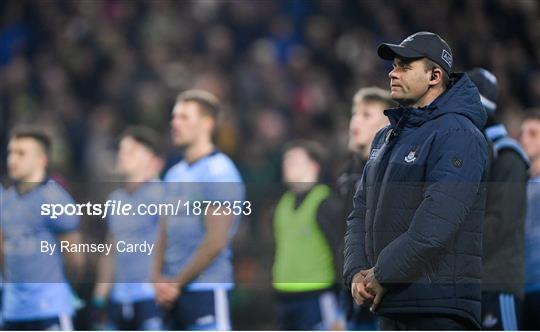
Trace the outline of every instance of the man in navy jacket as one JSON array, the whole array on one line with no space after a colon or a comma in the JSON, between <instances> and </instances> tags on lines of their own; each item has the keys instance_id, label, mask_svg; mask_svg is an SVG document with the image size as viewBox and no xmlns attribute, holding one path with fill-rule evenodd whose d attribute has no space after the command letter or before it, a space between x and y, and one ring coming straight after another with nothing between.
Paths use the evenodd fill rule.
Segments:
<instances>
[{"instance_id":1,"label":"man in navy jacket","mask_svg":"<svg viewBox=\"0 0 540 332\"><path fill-rule=\"evenodd\" d=\"M377 134L354 201L353 211L348 219L345 240L344 278L358 304L370 304L372 310L380 316L381 330L409 329L420 330L476 329L480 327L481 300L482 232L485 204L485 174L488 157L488 145L481 131L486 122L487 116L476 88L465 74L451 74L452 52L447 43L437 35L429 32L419 32L408 37L399 45L381 44L377 52L382 59L393 60L393 69L389 74L392 97L401 107L384 111L392 123Z\"/></svg>"}]
</instances>

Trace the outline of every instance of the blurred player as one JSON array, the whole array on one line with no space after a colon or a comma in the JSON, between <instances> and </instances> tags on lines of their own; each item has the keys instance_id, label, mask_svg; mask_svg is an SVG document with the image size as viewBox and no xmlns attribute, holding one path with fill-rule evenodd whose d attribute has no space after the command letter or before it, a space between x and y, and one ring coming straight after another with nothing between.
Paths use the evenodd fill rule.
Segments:
<instances>
[{"instance_id":1,"label":"blurred player","mask_svg":"<svg viewBox=\"0 0 540 332\"><path fill-rule=\"evenodd\" d=\"M385 109L396 107L397 103L392 100L389 92L377 87L367 87L359 90L353 98L352 114L349 125L349 136L348 149L351 155L348 163L338 178L337 183L338 195L344 204L344 208L342 213L343 227L340 231L342 235L340 244L341 252L343 252L343 239L345 231L345 221L352 210L353 197L358 186L365 164L368 159L372 141L378 131L389 124L388 118L384 114ZM355 305L349 290L344 290L341 295L342 306L347 315L347 328L353 330L373 330L377 329L375 317L365 308Z\"/></svg>"},{"instance_id":2,"label":"blurred player","mask_svg":"<svg viewBox=\"0 0 540 332\"><path fill-rule=\"evenodd\" d=\"M278 300L278 321L280 330L344 330L344 322L339 312L337 297L336 249L340 235L335 225L342 208L331 195L331 189L326 185L317 183L323 167L324 153L318 143L307 141L295 141L286 146L282 165L283 179L289 189L281 198L275 209L273 222L276 248L273 270L273 284Z\"/></svg>"},{"instance_id":3,"label":"blurred player","mask_svg":"<svg viewBox=\"0 0 540 332\"><path fill-rule=\"evenodd\" d=\"M99 282L95 289L93 302L96 307L103 307L110 298L108 309L111 328L125 330L157 330L162 327L160 314L157 305L153 288L150 282L150 271L152 263L152 257L146 253L123 253L119 252L114 255L104 255L100 257L99 272ZM117 201L134 206L163 203L163 188L157 180L163 165L163 161L161 157L161 144L157 133L147 127L130 127L122 134L117 157L117 166L119 173L125 177L125 187L114 191L107 200ZM109 230L107 238L107 242L116 246L117 241L124 241L128 243L141 243L145 241L152 244L156 243L159 215L137 215L123 216L113 215L108 217L107 222Z\"/></svg>"},{"instance_id":4,"label":"blurred player","mask_svg":"<svg viewBox=\"0 0 540 332\"><path fill-rule=\"evenodd\" d=\"M3 274L0 274L0 329L3 329L4 325L3 318L3 312L2 297L4 280L3 278ZM4 188L2 184L0 182L0 214L2 213L1 207L2 207L3 196L4 192ZM2 251L1 246L4 244L0 244L0 252ZM0 262L2 262L2 258L0 256ZM0 215L0 220L1 220L1 216Z\"/></svg>"},{"instance_id":5,"label":"blurred player","mask_svg":"<svg viewBox=\"0 0 540 332\"><path fill-rule=\"evenodd\" d=\"M8 142L8 174L15 184L3 194L1 210L2 242L5 283L3 298L3 313L6 330L72 330L72 317L74 310L70 287L67 282L62 259L67 263L67 272L77 273L82 266L81 256L76 253L60 253L58 241L68 241L76 244L79 240L78 228L79 216L58 216L57 220L40 213L42 203L71 204L74 200L58 185L47 177L48 156L51 144L50 139L39 130L22 128L13 132ZM43 241L49 244L58 244L55 252L43 252Z\"/></svg>"},{"instance_id":6,"label":"blurred player","mask_svg":"<svg viewBox=\"0 0 540 332\"><path fill-rule=\"evenodd\" d=\"M230 324L228 292L233 286L233 273L230 240L236 230L240 217L237 208L233 214L228 208L219 209L218 206L232 205L234 201L243 202L244 189L240 175L232 161L224 154L217 150L212 138L217 126L219 107L216 97L206 91L198 90L189 90L179 95L173 110L171 123L173 143L183 150L184 159L169 170L164 178L168 184L167 193L173 201L182 201L184 209L182 215L168 217L161 222L158 246L156 254L156 263L153 271L157 300L167 312L166 317L169 329L212 330L231 330ZM213 202L200 207L199 205L203 200Z\"/></svg>"},{"instance_id":7,"label":"blurred player","mask_svg":"<svg viewBox=\"0 0 540 332\"><path fill-rule=\"evenodd\" d=\"M468 72L469 77L479 90L481 101L488 115L488 122L483 131L491 144L492 150L487 182L486 214L483 227L482 256L483 269L482 280L482 328L486 330L517 330L521 327L524 273L524 223L526 208L526 186L528 175L529 160L520 145L509 136L504 125L495 121L498 89L496 78L492 73L482 68L476 68Z\"/></svg>"},{"instance_id":8,"label":"blurred player","mask_svg":"<svg viewBox=\"0 0 540 332\"><path fill-rule=\"evenodd\" d=\"M525 330L540 330L540 317L537 310L540 306L540 194L540 109L536 109L528 112L522 125L521 142L531 161L530 178L527 189L527 197L528 201L527 214L525 225L525 261L526 273L525 278L524 327Z\"/></svg>"},{"instance_id":9,"label":"blurred player","mask_svg":"<svg viewBox=\"0 0 540 332\"><path fill-rule=\"evenodd\" d=\"M349 133L348 150L350 154L350 159L337 181L339 197L346 203L344 207L344 216L343 220L345 220L352 209L353 196L355 192L362 174L365 164L368 159L372 140L378 131L389 124L388 118L384 114L384 110L398 106L390 97L389 92L377 87L367 87L359 90L353 97L352 115L349 124Z\"/></svg>"}]
</instances>

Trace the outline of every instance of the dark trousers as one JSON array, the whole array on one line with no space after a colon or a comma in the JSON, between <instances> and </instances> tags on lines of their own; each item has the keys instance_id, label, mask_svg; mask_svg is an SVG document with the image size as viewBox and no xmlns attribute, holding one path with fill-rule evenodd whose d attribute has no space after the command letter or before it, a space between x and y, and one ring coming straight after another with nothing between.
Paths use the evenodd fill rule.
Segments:
<instances>
[{"instance_id":1,"label":"dark trousers","mask_svg":"<svg viewBox=\"0 0 540 332\"><path fill-rule=\"evenodd\" d=\"M161 314L155 301L153 300L146 300L130 303L111 303L109 310L109 316L112 326L116 330L160 330L162 327L162 319Z\"/></svg>"},{"instance_id":2,"label":"dark trousers","mask_svg":"<svg viewBox=\"0 0 540 332\"><path fill-rule=\"evenodd\" d=\"M19 331L28 330L53 330L60 331L73 330L73 326L72 324L71 317L67 316L62 316L60 317L54 317L34 320L24 321L5 321L4 325L4 329L7 330Z\"/></svg>"},{"instance_id":3,"label":"dark trousers","mask_svg":"<svg viewBox=\"0 0 540 332\"><path fill-rule=\"evenodd\" d=\"M231 330L229 303L230 292L223 289L214 289L216 290L192 291L184 291L171 308L166 312L164 324L167 330Z\"/></svg>"},{"instance_id":4,"label":"dark trousers","mask_svg":"<svg viewBox=\"0 0 540 332\"><path fill-rule=\"evenodd\" d=\"M405 314L403 315L397 315L390 317L381 316L379 320L379 328L381 331L404 330L479 330L473 323L460 317L447 315L421 314Z\"/></svg>"},{"instance_id":5,"label":"dark trousers","mask_svg":"<svg viewBox=\"0 0 540 332\"><path fill-rule=\"evenodd\" d=\"M375 315L369 311L368 307L363 307L356 305L351 295L350 290L342 289L340 292L340 296L339 301L341 310L346 316L347 330L354 331L373 331L377 330L378 326L377 319Z\"/></svg>"},{"instance_id":6,"label":"dark trousers","mask_svg":"<svg viewBox=\"0 0 540 332\"><path fill-rule=\"evenodd\" d=\"M524 303L524 330L540 330L540 291L536 291L527 293L526 292Z\"/></svg>"},{"instance_id":7,"label":"dark trousers","mask_svg":"<svg viewBox=\"0 0 540 332\"><path fill-rule=\"evenodd\" d=\"M282 293L278 295L277 312L277 320L279 330L330 330L332 326L338 319L338 306L336 293L332 290L320 292L309 292L298 294L284 294Z\"/></svg>"}]
</instances>

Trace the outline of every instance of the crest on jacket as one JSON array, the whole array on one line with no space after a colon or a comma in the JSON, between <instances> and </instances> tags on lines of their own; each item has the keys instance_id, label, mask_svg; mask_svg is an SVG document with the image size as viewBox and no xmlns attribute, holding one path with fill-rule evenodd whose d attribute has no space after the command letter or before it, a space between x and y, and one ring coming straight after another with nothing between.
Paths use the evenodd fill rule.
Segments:
<instances>
[{"instance_id":1,"label":"crest on jacket","mask_svg":"<svg viewBox=\"0 0 540 332\"><path fill-rule=\"evenodd\" d=\"M416 159L416 151L414 149L409 152L409 153L404 159L406 163L411 163L415 161Z\"/></svg>"}]
</instances>

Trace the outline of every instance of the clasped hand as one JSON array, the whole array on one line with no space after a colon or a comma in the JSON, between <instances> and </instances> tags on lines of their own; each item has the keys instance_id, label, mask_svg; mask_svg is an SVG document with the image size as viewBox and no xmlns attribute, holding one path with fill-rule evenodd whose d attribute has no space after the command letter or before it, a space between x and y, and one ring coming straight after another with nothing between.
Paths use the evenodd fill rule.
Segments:
<instances>
[{"instance_id":1,"label":"clasped hand","mask_svg":"<svg viewBox=\"0 0 540 332\"><path fill-rule=\"evenodd\" d=\"M386 293L386 289L376 280L374 273L374 268L366 270L362 270L355 275L352 280L351 291L352 296L355 301L358 305L366 305L371 303L370 309L372 312L377 309L385 293Z\"/></svg>"}]
</instances>

